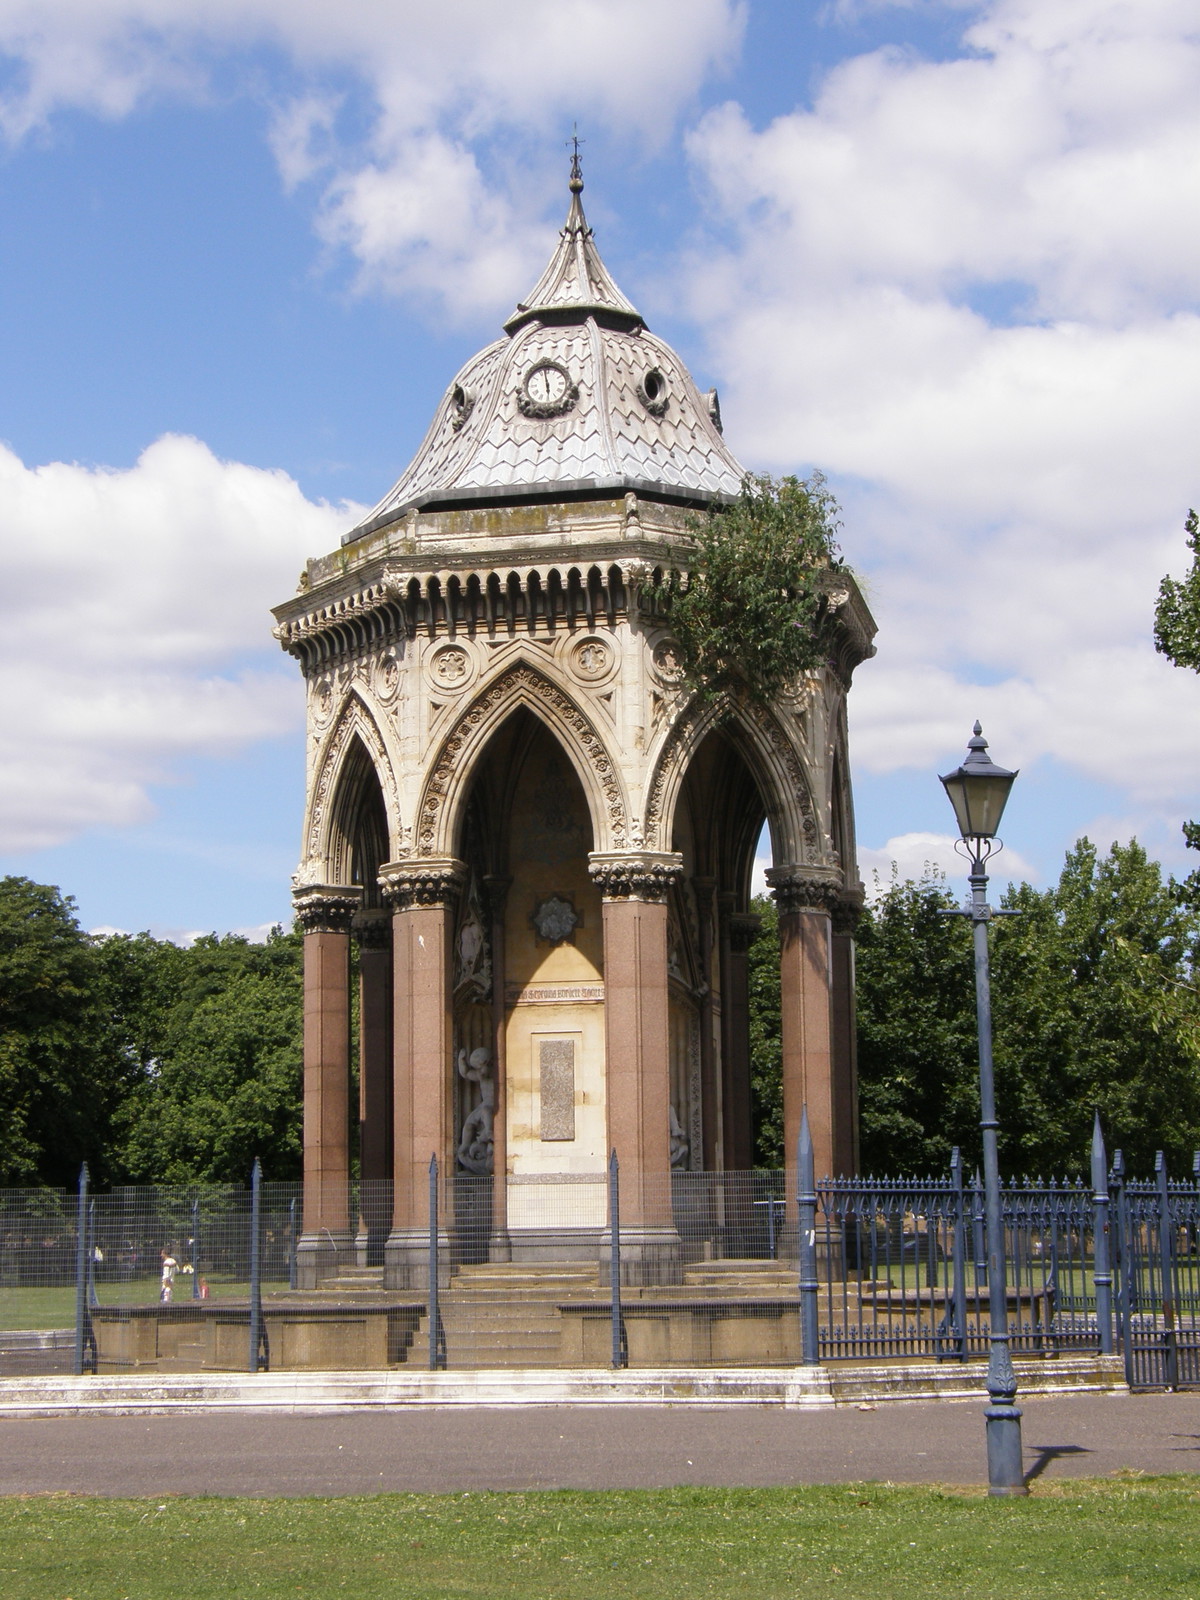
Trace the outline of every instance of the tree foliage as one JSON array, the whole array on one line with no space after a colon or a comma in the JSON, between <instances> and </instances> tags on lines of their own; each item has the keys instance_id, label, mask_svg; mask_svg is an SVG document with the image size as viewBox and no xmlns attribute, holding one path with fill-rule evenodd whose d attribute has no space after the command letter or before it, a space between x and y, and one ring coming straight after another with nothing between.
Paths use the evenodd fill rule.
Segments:
<instances>
[{"instance_id":1,"label":"tree foliage","mask_svg":"<svg viewBox=\"0 0 1200 1600\"><path fill-rule=\"evenodd\" d=\"M102 1049L103 1013L97 996L92 948L74 916L73 901L54 888L11 876L0 879L0 1184L72 1183L83 1159L90 1158L102 1178L112 1137L111 1117L129 1083L128 1064L119 1052L111 1055Z\"/></svg>"},{"instance_id":2,"label":"tree foliage","mask_svg":"<svg viewBox=\"0 0 1200 1600\"><path fill-rule=\"evenodd\" d=\"M201 938L188 950L143 934L92 939L79 926L72 901L56 889L13 877L0 880L0 1184L72 1185L85 1158L97 1180L147 1182L203 1179L243 1182L256 1154L272 1178L295 1177L300 1171L302 1068L302 956L300 935L276 933L262 946L235 936Z\"/></svg>"},{"instance_id":3,"label":"tree foliage","mask_svg":"<svg viewBox=\"0 0 1200 1600\"><path fill-rule=\"evenodd\" d=\"M1167 575L1161 582L1156 606L1154 636L1157 650L1167 656L1174 664L1200 672L1200 521L1195 510L1191 508L1185 521L1188 547L1192 554L1191 568L1184 579L1176 580ZM1189 848L1200 849L1200 822L1190 821L1183 824L1185 839ZM1200 882L1194 874L1188 885L1192 894L1200 894Z\"/></svg>"},{"instance_id":4,"label":"tree foliage","mask_svg":"<svg viewBox=\"0 0 1200 1600\"><path fill-rule=\"evenodd\" d=\"M1068 852L1058 883L1042 892L1024 884L1008 889L1001 902L1021 915L994 921L990 929L996 1082L1002 1165L1010 1175L1084 1173L1094 1110L1099 1110L1110 1148L1123 1147L1132 1170L1149 1171L1160 1148L1175 1172L1187 1171L1200 1140L1200 996L1195 981L1200 912L1135 841L1101 856L1086 838ZM943 879L932 874L919 882L893 881L867 909L857 940L857 998L861 1165L869 1172L944 1173L956 1143L970 1162L979 1161L978 1059L971 932L967 919L943 915L954 904ZM754 1091L763 1108L775 1107L777 1094L778 954L766 925L754 955L755 1072L765 1080Z\"/></svg>"},{"instance_id":5,"label":"tree foliage","mask_svg":"<svg viewBox=\"0 0 1200 1600\"><path fill-rule=\"evenodd\" d=\"M748 952L751 1116L754 1165L769 1169L783 1166L783 1127L779 943L777 910L774 901L764 897L754 899L752 910L761 917L761 931Z\"/></svg>"},{"instance_id":6,"label":"tree foliage","mask_svg":"<svg viewBox=\"0 0 1200 1600\"><path fill-rule=\"evenodd\" d=\"M696 547L687 574L672 573L667 595L672 628L679 642L688 683L706 698L729 692L770 702L827 654L828 572L841 566L836 546L837 504L818 473L807 480L746 476L739 500L688 522Z\"/></svg>"},{"instance_id":7,"label":"tree foliage","mask_svg":"<svg viewBox=\"0 0 1200 1600\"><path fill-rule=\"evenodd\" d=\"M132 1181L243 1181L256 1154L273 1180L295 1177L300 1173L301 1149L303 981L300 935L274 932L265 945L254 945L236 936L204 937L189 950L159 947L161 970L172 990L166 996L155 982L148 1006L140 1003L128 1019L127 1035L144 1069L124 1108L120 1159ZM138 941L128 941L124 951L109 952L110 958L138 964Z\"/></svg>"}]
</instances>

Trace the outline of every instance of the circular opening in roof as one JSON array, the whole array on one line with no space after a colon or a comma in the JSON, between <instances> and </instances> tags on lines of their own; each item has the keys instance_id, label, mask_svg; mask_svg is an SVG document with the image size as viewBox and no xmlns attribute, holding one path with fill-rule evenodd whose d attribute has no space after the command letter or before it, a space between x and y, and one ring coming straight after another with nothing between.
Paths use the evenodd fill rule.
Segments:
<instances>
[{"instance_id":1,"label":"circular opening in roof","mask_svg":"<svg viewBox=\"0 0 1200 1600\"><path fill-rule=\"evenodd\" d=\"M667 404L667 384L665 375L656 367L647 370L638 384L638 394L646 408L652 415L658 417L664 414Z\"/></svg>"},{"instance_id":2,"label":"circular opening in roof","mask_svg":"<svg viewBox=\"0 0 1200 1600\"><path fill-rule=\"evenodd\" d=\"M455 384L451 392L450 400L451 410L451 425L454 431L459 431L468 419L474 407L474 396L460 384Z\"/></svg>"}]
</instances>

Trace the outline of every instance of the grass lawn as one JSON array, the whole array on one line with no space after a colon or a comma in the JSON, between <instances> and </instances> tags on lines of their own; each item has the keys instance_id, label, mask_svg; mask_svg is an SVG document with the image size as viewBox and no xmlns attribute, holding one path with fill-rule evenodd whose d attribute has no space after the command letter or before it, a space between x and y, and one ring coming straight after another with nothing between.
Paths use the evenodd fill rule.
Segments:
<instances>
[{"instance_id":1,"label":"grass lawn","mask_svg":"<svg viewBox=\"0 0 1200 1600\"><path fill-rule=\"evenodd\" d=\"M788 1490L684 1489L610 1493L554 1492L284 1500L15 1498L0 1500L0 1592L8 1600L226 1600L345 1596L351 1600L653 1600L714 1596L753 1600L832 1596L844 1600L923 1600L946 1593L977 1600L1103 1600L1116 1596L1193 1600L1200 1594L1200 1477L1120 1478L1039 1485L1027 1501L991 1501L980 1493L919 1487L848 1485Z\"/></svg>"},{"instance_id":2,"label":"grass lawn","mask_svg":"<svg viewBox=\"0 0 1200 1600\"><path fill-rule=\"evenodd\" d=\"M0 1330L73 1328L75 1319L75 1290L73 1286L0 1288ZM97 1285L97 1298L102 1305L119 1304L146 1304L158 1302L161 1281L156 1276L125 1283L101 1283ZM249 1289L247 1282L230 1282L208 1278L210 1298L248 1298ZM176 1302L191 1300L191 1278L182 1276L176 1279L174 1297ZM287 1290L287 1282L263 1282L263 1294Z\"/></svg>"}]
</instances>

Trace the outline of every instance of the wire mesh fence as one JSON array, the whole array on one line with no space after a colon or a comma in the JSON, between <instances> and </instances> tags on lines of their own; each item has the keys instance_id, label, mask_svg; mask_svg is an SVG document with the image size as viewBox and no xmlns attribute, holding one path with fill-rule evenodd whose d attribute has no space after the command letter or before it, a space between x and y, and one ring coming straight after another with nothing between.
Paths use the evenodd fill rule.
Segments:
<instances>
[{"instance_id":1,"label":"wire mesh fence","mask_svg":"<svg viewBox=\"0 0 1200 1600\"><path fill-rule=\"evenodd\" d=\"M0 1190L0 1372L240 1369L419 1367L445 1368L786 1366L805 1362L982 1361L990 1345L988 1253L981 1183L956 1160L947 1176L923 1179L827 1179L802 1192L796 1171L642 1174L630 1169L485 1177L430 1166L429 1179L399 1204L392 1184L355 1184L338 1200L336 1222L304 1216L300 1185L262 1183L255 1226L252 1189L230 1185L115 1189L95 1196L48 1190ZM1131 1383L1142 1387L1200 1385L1200 1177L1129 1179L1117 1154L1107 1192L1076 1182L1010 1184L1002 1195L1008 1314L1013 1354L1033 1358L1121 1349ZM321 1269L301 1288L306 1249Z\"/></svg>"}]
</instances>

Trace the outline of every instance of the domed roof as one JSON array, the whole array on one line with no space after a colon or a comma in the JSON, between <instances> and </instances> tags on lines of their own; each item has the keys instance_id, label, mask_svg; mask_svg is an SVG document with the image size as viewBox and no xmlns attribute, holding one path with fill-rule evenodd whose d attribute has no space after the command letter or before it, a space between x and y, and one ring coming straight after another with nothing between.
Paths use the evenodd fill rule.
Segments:
<instances>
[{"instance_id":1,"label":"domed roof","mask_svg":"<svg viewBox=\"0 0 1200 1600\"><path fill-rule=\"evenodd\" d=\"M505 322L505 335L468 361L447 390L421 447L401 478L349 539L387 524L411 509L482 505L635 492L670 501L705 504L737 497L745 472L723 441L715 390L702 397L677 353L652 333L604 267L581 204L582 181L577 156L572 165L570 210L555 253L531 294Z\"/></svg>"}]
</instances>

